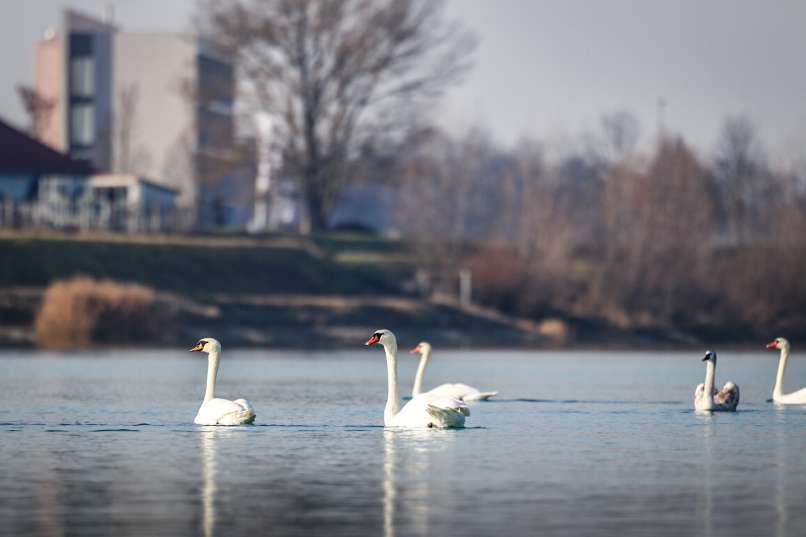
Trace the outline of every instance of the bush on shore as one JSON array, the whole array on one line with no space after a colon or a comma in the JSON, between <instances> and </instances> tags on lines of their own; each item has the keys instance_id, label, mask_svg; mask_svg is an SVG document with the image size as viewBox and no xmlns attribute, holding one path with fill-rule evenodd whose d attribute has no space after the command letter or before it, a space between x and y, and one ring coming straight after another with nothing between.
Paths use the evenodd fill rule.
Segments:
<instances>
[{"instance_id":1,"label":"bush on shore","mask_svg":"<svg viewBox=\"0 0 806 537\"><path fill-rule=\"evenodd\" d=\"M161 340L171 315L166 308L160 308L155 291L143 285L95 279L81 276L53 283L46 289L34 325L37 344L43 347L63 349L84 348L94 344L117 344Z\"/></svg>"}]
</instances>

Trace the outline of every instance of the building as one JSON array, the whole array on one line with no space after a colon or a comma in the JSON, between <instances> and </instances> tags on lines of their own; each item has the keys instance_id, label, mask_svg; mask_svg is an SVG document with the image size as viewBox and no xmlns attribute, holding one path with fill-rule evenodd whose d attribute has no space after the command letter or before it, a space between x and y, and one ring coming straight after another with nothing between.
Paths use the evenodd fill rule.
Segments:
<instances>
[{"instance_id":1,"label":"building","mask_svg":"<svg viewBox=\"0 0 806 537\"><path fill-rule=\"evenodd\" d=\"M37 131L43 142L76 158L87 159L100 171L153 178L161 184L179 192L179 205L198 209L199 223L204 226L211 211L205 207L227 205L220 192L229 192L220 184L241 177L234 169L234 130L233 111L235 80L233 65L195 35L180 33L134 33L122 31L113 25L66 9L59 30L48 32L35 51L35 90L50 106Z\"/></svg>"},{"instance_id":2,"label":"building","mask_svg":"<svg viewBox=\"0 0 806 537\"><path fill-rule=\"evenodd\" d=\"M59 222L64 212L76 207L83 193L84 184L93 171L87 162L74 159L51 148L0 120L0 206L2 213L0 224L7 227L25 225L36 218L44 222ZM34 215L33 206L41 203L42 209Z\"/></svg>"},{"instance_id":3,"label":"building","mask_svg":"<svg viewBox=\"0 0 806 537\"><path fill-rule=\"evenodd\" d=\"M66 153L75 158L90 161L96 169L108 170L112 163L112 126L113 104L112 55L115 27L69 10L64 12L62 26L59 31L48 30L44 39L36 44L34 58L34 88L39 96L49 103L49 109L37 129L40 140L58 151Z\"/></svg>"},{"instance_id":4,"label":"building","mask_svg":"<svg viewBox=\"0 0 806 537\"><path fill-rule=\"evenodd\" d=\"M216 55L190 34L117 33L115 40L114 65L113 69L116 95L115 112L114 171L133 173L161 179L167 184L181 191L181 202L186 205L203 205L210 202L208 194L231 173L234 130L233 122L234 74L232 66Z\"/></svg>"},{"instance_id":5,"label":"building","mask_svg":"<svg viewBox=\"0 0 806 537\"><path fill-rule=\"evenodd\" d=\"M20 227L72 229L96 229L126 231L167 231L187 228L183 212L177 209L178 191L136 175L126 174L95 174L88 162L75 159L60 153L0 120L0 227Z\"/></svg>"},{"instance_id":6,"label":"building","mask_svg":"<svg viewBox=\"0 0 806 537\"><path fill-rule=\"evenodd\" d=\"M180 215L177 211L177 203L178 191L159 184L142 177L130 174L100 174L91 176L87 181L83 199L84 204L88 209L84 224L87 227L127 231L158 231L181 228Z\"/></svg>"}]
</instances>

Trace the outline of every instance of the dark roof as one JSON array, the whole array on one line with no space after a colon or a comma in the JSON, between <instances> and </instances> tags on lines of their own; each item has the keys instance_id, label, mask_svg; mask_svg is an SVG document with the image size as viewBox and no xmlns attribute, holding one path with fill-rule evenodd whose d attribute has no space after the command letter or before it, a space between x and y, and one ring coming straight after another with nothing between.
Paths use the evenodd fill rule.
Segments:
<instances>
[{"instance_id":1,"label":"dark roof","mask_svg":"<svg viewBox=\"0 0 806 537\"><path fill-rule=\"evenodd\" d=\"M140 181L144 184L152 188L158 189L175 195L179 195L179 190L162 184L149 179L144 178L140 178Z\"/></svg>"},{"instance_id":2,"label":"dark roof","mask_svg":"<svg viewBox=\"0 0 806 537\"><path fill-rule=\"evenodd\" d=\"M86 161L74 159L53 149L6 123L0 119L0 173L29 174L39 175L44 174L56 174L79 175L89 174L93 171L91 165Z\"/></svg>"}]
</instances>

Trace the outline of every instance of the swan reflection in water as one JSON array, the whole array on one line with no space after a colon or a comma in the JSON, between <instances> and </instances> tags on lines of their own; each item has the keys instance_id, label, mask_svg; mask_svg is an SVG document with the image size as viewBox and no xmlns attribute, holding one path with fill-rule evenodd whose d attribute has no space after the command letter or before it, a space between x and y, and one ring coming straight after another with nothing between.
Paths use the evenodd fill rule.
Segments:
<instances>
[{"instance_id":1,"label":"swan reflection in water","mask_svg":"<svg viewBox=\"0 0 806 537\"><path fill-rule=\"evenodd\" d=\"M785 418L786 408L778 406L775 410L776 423L775 438L775 455L777 471L774 501L776 528L775 533L776 537L783 537L787 535L787 524L788 520L787 505L787 467L786 454L788 437Z\"/></svg>"},{"instance_id":2,"label":"swan reflection in water","mask_svg":"<svg viewBox=\"0 0 806 537\"><path fill-rule=\"evenodd\" d=\"M699 414L702 420L706 420L706 424L703 428L703 439L704 455L703 459L704 465L704 476L703 474L704 490L703 521L704 525L703 532L704 536L709 537L713 535L713 519L714 515L713 498L713 490L712 465L717 463L714 457L713 443L717 440L715 439L716 433L713 414L709 412Z\"/></svg>"},{"instance_id":3,"label":"swan reflection in water","mask_svg":"<svg viewBox=\"0 0 806 537\"><path fill-rule=\"evenodd\" d=\"M724 527L715 532L714 521L718 511L715 500L724 495L727 489L723 486L713 484L712 467L717 468L723 455L719 448L719 438L717 428L717 417L711 414L704 415L700 414L701 419L707 420L703 433L704 467L703 471L704 499L702 507L704 528L702 533L707 537L724 531ZM775 492L770 498L771 504L764 505L773 509L775 524L774 536L783 537L787 535L788 520L789 516L787 498L787 424L784 418L785 407L778 407L775 416L778 427L775 431L774 438L776 477L774 485Z\"/></svg>"},{"instance_id":4,"label":"swan reflection in water","mask_svg":"<svg viewBox=\"0 0 806 537\"><path fill-rule=\"evenodd\" d=\"M384 511L384 537L395 537L394 519L395 517L396 487L395 475L397 463L396 459L395 432L388 430L384 430L384 497L383 501Z\"/></svg>"},{"instance_id":5,"label":"swan reflection in water","mask_svg":"<svg viewBox=\"0 0 806 537\"><path fill-rule=\"evenodd\" d=\"M454 442L456 434L462 434L458 431L426 429L387 429L383 431L384 449L384 471L383 494L384 537L394 537L396 533L397 506L402 505L401 517L408 517L413 525L415 535L429 535L430 506L436 502L435 493L431 488L433 481L433 456L449 449Z\"/></svg>"},{"instance_id":6,"label":"swan reflection in water","mask_svg":"<svg viewBox=\"0 0 806 537\"><path fill-rule=\"evenodd\" d=\"M216 512L217 478L217 458L218 444L222 439L232 435L234 431L221 427L207 427L200 431L199 436L203 483L201 488L202 526L204 537L211 537L215 536Z\"/></svg>"}]
</instances>

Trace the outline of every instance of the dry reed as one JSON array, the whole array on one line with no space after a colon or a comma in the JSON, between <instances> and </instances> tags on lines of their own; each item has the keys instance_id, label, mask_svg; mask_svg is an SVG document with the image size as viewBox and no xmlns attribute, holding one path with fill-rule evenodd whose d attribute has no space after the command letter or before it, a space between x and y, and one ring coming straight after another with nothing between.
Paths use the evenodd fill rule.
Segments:
<instances>
[{"instance_id":1,"label":"dry reed","mask_svg":"<svg viewBox=\"0 0 806 537\"><path fill-rule=\"evenodd\" d=\"M166 309L159 307L156 293L153 289L139 284L125 283L80 276L68 280L58 281L50 285L45 292L34 325L37 343L42 347L63 349L74 348L84 348L94 344L121 344L137 342L152 343L159 339L170 316Z\"/></svg>"}]
</instances>

